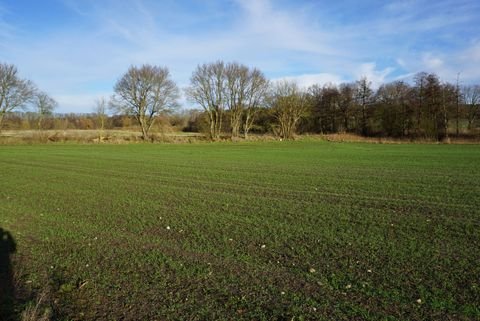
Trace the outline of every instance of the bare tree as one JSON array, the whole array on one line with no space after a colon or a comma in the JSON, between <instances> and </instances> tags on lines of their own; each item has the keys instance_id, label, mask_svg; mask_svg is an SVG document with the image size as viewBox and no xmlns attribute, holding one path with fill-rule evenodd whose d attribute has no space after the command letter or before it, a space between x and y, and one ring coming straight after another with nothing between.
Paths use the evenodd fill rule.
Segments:
<instances>
[{"instance_id":1,"label":"bare tree","mask_svg":"<svg viewBox=\"0 0 480 321\"><path fill-rule=\"evenodd\" d=\"M95 107L94 112L96 116L98 124L97 124L99 132L99 141L103 141L103 136L105 125L105 124L107 117L107 107L108 105L106 97L102 97L96 100L95 101Z\"/></svg>"},{"instance_id":2,"label":"bare tree","mask_svg":"<svg viewBox=\"0 0 480 321\"><path fill-rule=\"evenodd\" d=\"M376 94L378 104L378 108L382 109L382 117L381 121L383 129L388 136L403 136L408 134L412 121L411 116L411 111L408 105L408 101L411 90L410 86L406 83L402 81L396 81L380 86Z\"/></svg>"},{"instance_id":3,"label":"bare tree","mask_svg":"<svg viewBox=\"0 0 480 321\"><path fill-rule=\"evenodd\" d=\"M240 134L240 129L244 108L244 104L246 99L249 82L249 70L246 66L235 63L228 63L225 68L225 81L224 94L226 106L228 108L230 115L230 122L232 138L238 137Z\"/></svg>"},{"instance_id":4,"label":"bare tree","mask_svg":"<svg viewBox=\"0 0 480 321\"><path fill-rule=\"evenodd\" d=\"M425 113L424 108L425 110L426 92L426 85L427 81L426 81L428 74L425 72L420 72L414 75L414 81L415 84L414 89L414 95L415 121L415 132L418 137L421 131L422 118Z\"/></svg>"},{"instance_id":5,"label":"bare tree","mask_svg":"<svg viewBox=\"0 0 480 321\"><path fill-rule=\"evenodd\" d=\"M0 64L0 132L5 114L16 110L20 108L24 108L29 101L34 97L35 87L31 81L22 79L18 75L17 69L14 65L8 64Z\"/></svg>"},{"instance_id":6,"label":"bare tree","mask_svg":"<svg viewBox=\"0 0 480 321\"><path fill-rule=\"evenodd\" d=\"M469 86L464 86L462 89L462 97L464 101L465 105L467 109L467 115L468 129L471 130L476 119L479 114L480 110L480 85L473 85Z\"/></svg>"},{"instance_id":7,"label":"bare tree","mask_svg":"<svg viewBox=\"0 0 480 321\"><path fill-rule=\"evenodd\" d=\"M346 84L341 84L339 88L340 93L339 102L339 108L341 112L343 120L343 127L345 132L349 132L349 121L350 115L354 105L356 88L354 83L348 83Z\"/></svg>"},{"instance_id":8,"label":"bare tree","mask_svg":"<svg viewBox=\"0 0 480 321\"><path fill-rule=\"evenodd\" d=\"M425 105L426 111L424 123L423 127L424 127L428 136L437 138L439 141L442 137L441 131L444 126L444 121L442 113L442 108L443 110L445 98L444 93L441 82L439 78L436 74L428 74L426 77L424 92L425 92Z\"/></svg>"},{"instance_id":9,"label":"bare tree","mask_svg":"<svg viewBox=\"0 0 480 321\"><path fill-rule=\"evenodd\" d=\"M268 88L268 82L262 73L257 69L251 69L246 66L235 63L228 63L225 69L226 84L224 94L226 105L229 111L230 117L231 133L233 138L240 136L240 130L243 119L243 125L244 133L247 138L248 132L253 124L255 114L264 97Z\"/></svg>"},{"instance_id":10,"label":"bare tree","mask_svg":"<svg viewBox=\"0 0 480 321\"><path fill-rule=\"evenodd\" d=\"M367 121L368 113L368 109L367 111L368 106L372 104L373 100L373 91L371 88L371 82L366 79L368 78L364 77L360 79L360 80L356 82L356 90L357 88L356 95L357 105L359 106L361 113L361 131L362 135L367 135L368 131L368 125Z\"/></svg>"},{"instance_id":11,"label":"bare tree","mask_svg":"<svg viewBox=\"0 0 480 321\"><path fill-rule=\"evenodd\" d=\"M221 133L223 116L226 103L225 93L226 83L226 76L225 78L226 68L223 61L218 61L214 63L199 65L192 75L190 81L190 86L186 90L186 94L189 100L201 106L208 115L208 117L210 128L210 138L214 140L219 138Z\"/></svg>"},{"instance_id":12,"label":"bare tree","mask_svg":"<svg viewBox=\"0 0 480 321\"><path fill-rule=\"evenodd\" d=\"M414 92L414 101L416 112L416 129L417 135L423 134L425 137L441 139L445 136L445 131L446 119L446 98L450 99L450 97L445 96L444 93L445 93L440 80L436 74L422 72L416 74L414 78L415 83Z\"/></svg>"},{"instance_id":13,"label":"bare tree","mask_svg":"<svg viewBox=\"0 0 480 321\"><path fill-rule=\"evenodd\" d=\"M170 76L169 70L165 67L152 66L147 64L140 67L131 66L127 72L119 79L114 88L115 93L112 98L111 105L114 110L126 114L133 115L141 127L142 133L142 138L145 140L149 139L149 132L153 125L157 116L161 113L165 112L169 112L178 107L179 92L175 83Z\"/></svg>"},{"instance_id":14,"label":"bare tree","mask_svg":"<svg viewBox=\"0 0 480 321\"><path fill-rule=\"evenodd\" d=\"M327 132L337 132L337 112L339 108L340 97L340 93L337 86L331 83L326 83L321 87L318 85L311 86L308 90L308 96L311 103L313 119L311 120L314 122L317 132L318 130L322 133Z\"/></svg>"},{"instance_id":15,"label":"bare tree","mask_svg":"<svg viewBox=\"0 0 480 321\"><path fill-rule=\"evenodd\" d=\"M279 128L279 136L285 139L292 139L296 131L299 120L307 114L308 106L308 98L306 93L301 91L295 82L282 81L275 84L272 91L270 99L273 113L278 122Z\"/></svg>"},{"instance_id":16,"label":"bare tree","mask_svg":"<svg viewBox=\"0 0 480 321\"><path fill-rule=\"evenodd\" d=\"M38 117L37 126L40 131L42 128L42 124L45 117L53 114L54 109L57 107L58 103L52 98L47 94L44 92L38 92L34 97L34 104L37 114Z\"/></svg>"},{"instance_id":17,"label":"bare tree","mask_svg":"<svg viewBox=\"0 0 480 321\"><path fill-rule=\"evenodd\" d=\"M459 130L460 110L460 105L461 93L459 84L460 80L460 73L458 73L457 76L455 90L455 95L456 115L456 135L458 138L459 134Z\"/></svg>"},{"instance_id":18,"label":"bare tree","mask_svg":"<svg viewBox=\"0 0 480 321\"><path fill-rule=\"evenodd\" d=\"M243 126L245 139L248 139L248 134L255 120L255 117L258 111L260 106L264 104L267 93L270 86L269 82L262 72L255 68L249 72L249 78L245 106L244 124Z\"/></svg>"},{"instance_id":19,"label":"bare tree","mask_svg":"<svg viewBox=\"0 0 480 321\"><path fill-rule=\"evenodd\" d=\"M437 136L438 139L441 140L449 141L449 132L448 132L450 116L451 112L458 103L458 93L457 91L458 87L449 83L443 83L441 86L441 109L439 113L439 128ZM458 130L458 124L457 127Z\"/></svg>"}]
</instances>

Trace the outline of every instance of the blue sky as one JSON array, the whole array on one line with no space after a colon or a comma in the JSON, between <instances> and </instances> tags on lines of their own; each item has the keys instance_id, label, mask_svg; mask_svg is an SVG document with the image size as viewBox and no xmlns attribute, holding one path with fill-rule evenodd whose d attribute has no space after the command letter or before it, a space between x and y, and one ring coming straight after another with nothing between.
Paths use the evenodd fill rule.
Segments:
<instances>
[{"instance_id":1,"label":"blue sky","mask_svg":"<svg viewBox=\"0 0 480 321\"><path fill-rule=\"evenodd\" d=\"M17 65L22 76L32 80L59 102L58 112L92 112L95 98L111 95L116 80L132 65L147 63L168 67L180 88L187 86L192 72L198 64L219 60L236 61L259 68L272 80L284 78L295 80L303 87L317 83L353 81L365 75L374 85L398 79L410 79L413 74L420 71L435 72L445 81L455 82L458 72L462 83L480 83L480 0L393 1L253 0L46 0L0 0L0 61ZM182 99L185 107L191 107Z\"/></svg>"}]
</instances>

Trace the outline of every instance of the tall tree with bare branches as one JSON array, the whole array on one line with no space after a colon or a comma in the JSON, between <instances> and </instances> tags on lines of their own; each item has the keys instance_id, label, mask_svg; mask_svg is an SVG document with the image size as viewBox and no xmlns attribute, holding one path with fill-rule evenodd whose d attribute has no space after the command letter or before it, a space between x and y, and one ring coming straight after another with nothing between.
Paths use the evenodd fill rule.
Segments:
<instances>
[{"instance_id":1,"label":"tall tree with bare branches","mask_svg":"<svg viewBox=\"0 0 480 321\"><path fill-rule=\"evenodd\" d=\"M472 85L468 86L464 86L462 89L462 98L467 110L466 115L467 117L468 129L471 130L475 121L480 115L480 85Z\"/></svg>"},{"instance_id":2,"label":"tall tree with bare branches","mask_svg":"<svg viewBox=\"0 0 480 321\"><path fill-rule=\"evenodd\" d=\"M270 84L264 74L258 69L254 68L249 73L249 79L246 94L247 92L245 104L244 121L243 127L245 139L248 138L248 134L255 120L255 117L260 107L265 104L265 100Z\"/></svg>"},{"instance_id":3,"label":"tall tree with bare branches","mask_svg":"<svg viewBox=\"0 0 480 321\"><path fill-rule=\"evenodd\" d=\"M309 107L309 101L306 93L300 90L298 86L295 82L282 81L275 84L272 90L270 101L273 113L273 114L277 120L279 128L279 136L285 139L293 139L297 126L300 119L305 116Z\"/></svg>"},{"instance_id":4,"label":"tall tree with bare branches","mask_svg":"<svg viewBox=\"0 0 480 321\"><path fill-rule=\"evenodd\" d=\"M240 130L245 101L247 97L247 91L249 83L249 67L235 63L228 63L225 68L225 81L224 94L226 106L229 110L231 131L232 138L237 138L240 134Z\"/></svg>"},{"instance_id":5,"label":"tall tree with bare branches","mask_svg":"<svg viewBox=\"0 0 480 321\"><path fill-rule=\"evenodd\" d=\"M106 98L105 97L101 97L101 98L95 100L95 106L94 111L97 121L97 128L99 132L99 138L98 136L99 141L103 141L103 135L105 127L105 123L107 119L108 115L107 114L107 109L108 103Z\"/></svg>"},{"instance_id":6,"label":"tall tree with bare branches","mask_svg":"<svg viewBox=\"0 0 480 321\"><path fill-rule=\"evenodd\" d=\"M362 77L361 79L356 82L356 99L357 105L360 110L361 134L365 136L368 132L368 110L371 105L373 101L373 91L371 88L371 83L366 77Z\"/></svg>"},{"instance_id":7,"label":"tall tree with bare branches","mask_svg":"<svg viewBox=\"0 0 480 321\"><path fill-rule=\"evenodd\" d=\"M236 63L228 63L225 70L226 83L224 96L230 116L230 121L232 138L240 136L240 129L243 121L243 127L246 138L254 120L254 116L266 93L268 88L268 82L263 74L257 68L251 69L244 65Z\"/></svg>"},{"instance_id":8,"label":"tall tree with bare branches","mask_svg":"<svg viewBox=\"0 0 480 321\"><path fill-rule=\"evenodd\" d=\"M140 67L131 66L127 72L119 79L114 88L115 93L111 101L112 108L118 112L134 116L141 128L142 132L142 138L145 140L149 139L149 132L159 114L169 112L178 107L179 91L175 83L171 78L168 68L155 66L146 64Z\"/></svg>"},{"instance_id":9,"label":"tall tree with bare branches","mask_svg":"<svg viewBox=\"0 0 480 321\"><path fill-rule=\"evenodd\" d=\"M7 113L26 107L27 103L31 101L35 93L35 87L31 81L19 78L17 67L11 64L0 64L0 132L1 130L4 117Z\"/></svg>"},{"instance_id":10,"label":"tall tree with bare branches","mask_svg":"<svg viewBox=\"0 0 480 321\"><path fill-rule=\"evenodd\" d=\"M43 121L46 116L52 115L55 108L57 107L58 103L52 98L47 94L44 92L38 92L34 97L33 101L37 114L38 119L37 124L38 130L42 130Z\"/></svg>"},{"instance_id":11,"label":"tall tree with bare branches","mask_svg":"<svg viewBox=\"0 0 480 321\"><path fill-rule=\"evenodd\" d=\"M339 100L339 108L341 112L343 123L343 131L348 132L350 128L349 125L349 119L351 115L355 100L355 96L356 88L354 83L342 83L339 88L340 95Z\"/></svg>"},{"instance_id":12,"label":"tall tree with bare branches","mask_svg":"<svg viewBox=\"0 0 480 321\"><path fill-rule=\"evenodd\" d=\"M390 83L384 84L377 90L376 97L378 104L376 108L380 110L382 130L389 136L403 136L408 134L413 122L412 117L412 113L408 106L408 102L411 89L409 85L402 81L395 81Z\"/></svg>"},{"instance_id":13,"label":"tall tree with bare branches","mask_svg":"<svg viewBox=\"0 0 480 321\"><path fill-rule=\"evenodd\" d=\"M211 139L214 140L219 138L221 133L223 116L226 104L225 92L226 84L226 69L224 61L218 61L214 63L199 65L192 75L190 81L190 85L186 90L186 96L190 101L199 105L203 108L208 115L208 117L210 128L209 134Z\"/></svg>"}]
</instances>

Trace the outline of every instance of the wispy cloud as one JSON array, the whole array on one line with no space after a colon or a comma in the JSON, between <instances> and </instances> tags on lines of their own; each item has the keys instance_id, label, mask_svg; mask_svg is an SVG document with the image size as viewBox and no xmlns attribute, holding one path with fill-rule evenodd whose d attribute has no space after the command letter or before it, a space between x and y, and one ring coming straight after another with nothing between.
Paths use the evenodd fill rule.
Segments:
<instances>
[{"instance_id":1,"label":"wispy cloud","mask_svg":"<svg viewBox=\"0 0 480 321\"><path fill-rule=\"evenodd\" d=\"M306 74L295 76L282 77L277 79L273 79L274 82L283 80L296 82L300 88L306 89L314 85L320 85L320 86L328 84L333 84L338 85L346 81L338 75L326 73L320 73L318 74Z\"/></svg>"},{"instance_id":2,"label":"wispy cloud","mask_svg":"<svg viewBox=\"0 0 480 321\"><path fill-rule=\"evenodd\" d=\"M73 111L89 112L96 97L108 94L118 78L132 64L152 63L169 67L174 78L180 86L188 85L190 74L198 64L222 59L237 61L260 68L272 79L285 78L298 81L301 86L352 81L365 76L376 86L383 82L394 80L423 70L437 73L444 79L450 81L461 71L465 82L480 82L480 69L472 67L479 65L480 49L477 22L480 16L480 3L465 0L417 1L392 1L380 6L374 1L319 2L314 0L295 1L291 0L235 0L227 2L218 0L191 0L173 1L133 0L129 1L59 0L55 8L39 7L50 19L35 21L35 16L24 18L29 21L28 27L16 20L24 12L14 3L0 0L0 60L17 64L22 74L31 79L59 100L62 112ZM50 23L48 32L35 32L35 22L40 28Z\"/></svg>"},{"instance_id":3,"label":"wispy cloud","mask_svg":"<svg viewBox=\"0 0 480 321\"><path fill-rule=\"evenodd\" d=\"M274 7L273 2L266 0L237 0L237 2L244 11L242 19L238 21L237 29L244 30L244 36L247 36L262 47L269 46L273 48L283 49L297 51L304 51L319 54L338 54L337 50L324 40L329 36L320 30L311 28L309 17L301 12L295 12L284 10Z\"/></svg>"},{"instance_id":4,"label":"wispy cloud","mask_svg":"<svg viewBox=\"0 0 480 321\"><path fill-rule=\"evenodd\" d=\"M396 69L392 67L387 67L381 70L377 69L376 62L371 62L369 63L365 63L360 65L357 71L355 71L355 75L357 79L366 78L371 82L373 87L377 88L388 80L388 76Z\"/></svg>"},{"instance_id":5,"label":"wispy cloud","mask_svg":"<svg viewBox=\"0 0 480 321\"><path fill-rule=\"evenodd\" d=\"M0 49L1 49L5 50L7 47L7 43L11 41L13 37L15 30L14 26L10 24L6 21L6 17L9 13L9 12L0 2ZM1 53L0 54L0 58L2 58Z\"/></svg>"}]
</instances>

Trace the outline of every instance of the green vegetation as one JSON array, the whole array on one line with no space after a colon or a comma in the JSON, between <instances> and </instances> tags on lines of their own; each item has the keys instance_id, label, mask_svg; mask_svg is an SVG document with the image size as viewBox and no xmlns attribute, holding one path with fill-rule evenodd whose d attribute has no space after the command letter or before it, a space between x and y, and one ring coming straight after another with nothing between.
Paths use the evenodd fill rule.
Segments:
<instances>
[{"instance_id":1,"label":"green vegetation","mask_svg":"<svg viewBox=\"0 0 480 321\"><path fill-rule=\"evenodd\" d=\"M69 145L1 146L0 226L15 237L17 250L12 258L18 293L17 311L25 309L33 298L28 293L49 292L43 302L55 320L204 320L211 319L234 320L478 320L480 316L480 149L478 145L428 145L414 144L394 145L301 141L296 142L226 143L170 145L144 144L116 145Z\"/></svg>"}]
</instances>

